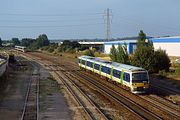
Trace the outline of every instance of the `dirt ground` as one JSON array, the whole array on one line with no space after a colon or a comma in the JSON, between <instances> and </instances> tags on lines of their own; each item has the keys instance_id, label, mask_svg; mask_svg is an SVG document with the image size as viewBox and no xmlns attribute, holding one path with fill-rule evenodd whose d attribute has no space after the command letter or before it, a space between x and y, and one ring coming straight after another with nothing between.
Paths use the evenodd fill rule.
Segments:
<instances>
[{"instance_id":1,"label":"dirt ground","mask_svg":"<svg viewBox=\"0 0 180 120\"><path fill-rule=\"evenodd\" d=\"M17 70L9 69L10 71L8 77L8 79L6 81L7 86L1 91L0 92L0 120L17 120L21 118L21 115L24 103L24 100L27 88L28 83L31 75L31 71L30 69L25 71L23 70Z\"/></svg>"},{"instance_id":2,"label":"dirt ground","mask_svg":"<svg viewBox=\"0 0 180 120\"><path fill-rule=\"evenodd\" d=\"M67 104L65 99L64 98L63 92L63 88L58 84L56 80L53 79L45 69L41 68L40 71L41 75L40 86L40 112L39 119L42 120L71 120L72 118L72 113Z\"/></svg>"},{"instance_id":3,"label":"dirt ground","mask_svg":"<svg viewBox=\"0 0 180 120\"><path fill-rule=\"evenodd\" d=\"M25 98L28 86L29 81L31 78L32 71L33 71L31 67L29 65L27 70L21 69L17 69L13 64L14 67L10 69L7 80L6 79L5 84L3 80L4 85L0 92L0 120L18 120L21 118L22 112L24 105ZM40 107L39 115L39 119L42 120L62 120L66 119L67 120L71 120L72 118L72 114L67 104L63 94L61 86L54 80L50 77L48 72L40 66L37 63L36 66L40 67L40 94L39 99L40 103L39 107Z\"/></svg>"}]
</instances>

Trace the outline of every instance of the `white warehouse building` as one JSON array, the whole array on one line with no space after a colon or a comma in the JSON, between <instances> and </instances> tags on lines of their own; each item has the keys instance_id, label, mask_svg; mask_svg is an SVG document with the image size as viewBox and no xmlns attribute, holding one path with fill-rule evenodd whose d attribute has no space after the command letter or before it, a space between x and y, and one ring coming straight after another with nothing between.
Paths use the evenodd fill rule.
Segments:
<instances>
[{"instance_id":1,"label":"white warehouse building","mask_svg":"<svg viewBox=\"0 0 180 120\"><path fill-rule=\"evenodd\" d=\"M113 44L117 49L118 45L125 45L126 43L127 48L127 52L130 54L132 54L137 47L137 40L125 40L121 41L117 41L105 42L104 45L104 52L107 54L109 54L112 46Z\"/></svg>"},{"instance_id":2,"label":"white warehouse building","mask_svg":"<svg viewBox=\"0 0 180 120\"><path fill-rule=\"evenodd\" d=\"M155 50L162 48L160 49L165 50L166 50L166 53L170 56L176 56L180 57L180 36L177 36L173 37L166 37L156 38L152 38L150 39L153 43ZM116 47L119 45L117 44L124 45L125 42L127 46L127 50L129 54L132 54L137 47L137 40L125 40L123 41L117 41L105 42L104 45L104 52L107 54L111 53L110 52L110 48L111 50L112 45L116 45L114 46Z\"/></svg>"},{"instance_id":3,"label":"white warehouse building","mask_svg":"<svg viewBox=\"0 0 180 120\"><path fill-rule=\"evenodd\" d=\"M155 50L159 49L160 48L167 51L165 52L170 56L176 56L180 57L180 36L176 36L174 37L167 37L157 38L153 38L151 39L153 43Z\"/></svg>"}]
</instances>

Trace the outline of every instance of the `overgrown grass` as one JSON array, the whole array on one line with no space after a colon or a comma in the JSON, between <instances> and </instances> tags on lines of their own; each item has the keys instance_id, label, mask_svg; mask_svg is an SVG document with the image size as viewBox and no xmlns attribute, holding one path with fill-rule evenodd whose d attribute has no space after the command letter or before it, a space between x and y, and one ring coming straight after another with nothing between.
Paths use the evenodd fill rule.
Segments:
<instances>
[{"instance_id":1,"label":"overgrown grass","mask_svg":"<svg viewBox=\"0 0 180 120\"><path fill-rule=\"evenodd\" d=\"M165 70L159 71L159 73L158 73L160 77L165 78L166 77L171 78L175 78L180 79L180 64L173 64L172 67L171 67L169 72L165 72Z\"/></svg>"},{"instance_id":2,"label":"overgrown grass","mask_svg":"<svg viewBox=\"0 0 180 120\"><path fill-rule=\"evenodd\" d=\"M178 65L177 63L175 70L175 74L180 76L180 62Z\"/></svg>"}]
</instances>

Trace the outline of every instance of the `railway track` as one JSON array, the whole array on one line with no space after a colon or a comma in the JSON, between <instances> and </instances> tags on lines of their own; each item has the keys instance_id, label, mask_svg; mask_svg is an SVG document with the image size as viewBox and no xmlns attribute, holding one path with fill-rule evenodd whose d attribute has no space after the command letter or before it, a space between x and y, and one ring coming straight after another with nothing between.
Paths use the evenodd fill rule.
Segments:
<instances>
[{"instance_id":1,"label":"railway track","mask_svg":"<svg viewBox=\"0 0 180 120\"><path fill-rule=\"evenodd\" d=\"M170 102L166 100L166 101L161 100L165 98L158 99L149 95L143 96L138 96L137 94L137 97L140 97L146 101L146 103L151 103L152 107L157 108L160 110L169 114L175 119L180 119L179 112L180 114L180 111L179 106L174 105L171 103L166 104L168 103L166 102ZM76 67L75 66L74 63L72 66ZM175 92L177 93L176 90ZM67 69L69 69L68 67ZM82 74L81 75L82 77ZM86 78L87 80L87 77Z\"/></svg>"},{"instance_id":2,"label":"railway track","mask_svg":"<svg viewBox=\"0 0 180 120\"><path fill-rule=\"evenodd\" d=\"M116 91L113 91L106 86L105 86L102 84L98 83L98 82L91 79L88 80L88 77L82 74L78 71L72 71L77 74L75 75L73 74L71 70L70 71L68 67L68 69L60 68L63 72L71 73L69 74L71 78L75 78L78 79L78 80L83 78L87 83L86 84L93 86L93 88L99 89L98 90L102 93L106 95L104 96L107 96L112 99L117 103L121 104L122 106L122 102L124 106L130 111L134 113L138 116L143 119L151 119L155 120L157 119L161 119L160 117L149 111L145 109L141 106L137 104L136 105L133 101L126 97L120 94L115 92ZM57 69L54 71L59 71L59 69ZM77 76L78 73L78 78Z\"/></svg>"},{"instance_id":3,"label":"railway track","mask_svg":"<svg viewBox=\"0 0 180 120\"><path fill-rule=\"evenodd\" d=\"M169 111L175 118L180 118L179 114L180 112L180 107L178 103L175 103L161 96L155 96L147 95L145 96L139 96L142 98L147 101L151 102L153 104L157 103L157 105L161 108L163 106L165 110ZM180 95L180 91L173 89L171 89L171 88L159 85L157 85L159 83L155 83L157 84L155 86L153 83L153 87L155 87L155 88L160 90L166 93L176 95L174 94ZM69 64L72 64L73 68L78 69L77 65L72 62L69 62ZM176 115L173 115L174 114Z\"/></svg>"},{"instance_id":4,"label":"railway track","mask_svg":"<svg viewBox=\"0 0 180 120\"><path fill-rule=\"evenodd\" d=\"M148 95L144 95L140 96L140 97L150 102L159 106L159 108L165 109L171 113L176 115L177 117L178 115L180 120L179 112L180 114L180 110L179 107L174 105L171 103L167 103L167 101L162 100L164 99L159 99L154 96Z\"/></svg>"},{"instance_id":5,"label":"railway track","mask_svg":"<svg viewBox=\"0 0 180 120\"><path fill-rule=\"evenodd\" d=\"M124 95L118 93L107 87L107 86L93 80L94 79L87 78L87 76L85 76L80 73L75 72L77 73L75 74L81 75L82 78L87 80L84 82L88 82L88 84L89 84L96 88L102 93L106 95L110 98L112 99L118 104L122 105L128 109L132 112L136 114L142 118L143 119L149 119L158 120L162 118L158 116L139 105L135 103L131 100L125 96L122 96Z\"/></svg>"},{"instance_id":6,"label":"railway track","mask_svg":"<svg viewBox=\"0 0 180 120\"><path fill-rule=\"evenodd\" d=\"M160 102L159 99L153 100L152 102L152 99L148 101L146 98L141 97L141 99L139 95L131 94L129 98L133 99L133 98L138 100L136 101L133 102L137 102L140 106L154 113L158 116L161 116L159 117L165 119L169 118L169 119L171 118L179 120L180 119L178 106L177 107L172 109L172 107L169 108L167 104L166 106L165 103ZM79 77L81 75L82 78L87 81L89 78L90 80L88 81L92 81L96 84L98 84L98 83L95 79L94 81L94 77L92 77L85 75L83 77L82 73L79 73ZM106 86L108 85L98 82L101 84L102 84L102 86L109 88L111 88ZM123 91L117 93L123 95L121 92ZM145 105L141 104L141 102L145 103ZM127 92L130 92L126 90L124 90ZM153 111L155 110L158 111L158 112ZM115 90L112 91L116 92ZM138 101L140 102L138 103L137 101ZM151 107L151 108L149 107L150 105ZM178 110L175 109L177 108ZM151 109L152 107L152 111ZM159 112L159 114L157 113ZM145 106L146 105L148 106Z\"/></svg>"},{"instance_id":7,"label":"railway track","mask_svg":"<svg viewBox=\"0 0 180 120\"><path fill-rule=\"evenodd\" d=\"M66 70L60 70L64 72L69 72L74 76L70 76L77 79L82 79L87 82L93 86L93 83L90 83L90 81L93 81L96 85L97 84L99 84L95 82L98 82L94 80L94 82L93 79L94 78L89 76L86 74L83 78L83 75L84 71L83 73L78 70L79 69L73 69L72 71L72 68L78 68L77 65L73 64L70 64L73 62L67 62L66 60L66 63L63 63L64 65L61 64L61 66L62 68L67 67ZM154 99L154 103L153 101L152 103L153 100L151 100L151 102L146 101L148 102L147 103L155 104L152 106L155 107L155 108L160 110L163 114L163 112L168 114L171 116L169 118L175 119L179 119L179 116L171 114L172 112L172 111L174 111L170 105L168 106L167 104L166 106L164 105L166 104L161 102L161 104L164 104L162 107L160 107L156 105L157 103L158 102L159 102L158 105L160 102L157 98L156 101L153 97L152 99ZM131 110L129 111L136 111L138 115L140 115L142 118L147 119L166 119L162 117L161 114L159 116L152 113L149 112L151 111L146 110L146 113L145 113L140 110L138 111L140 112L137 112L139 108L132 108L127 106L125 106ZM170 111L165 109L164 110L164 106L167 107L168 109L170 108L173 110L169 112L171 113L167 113ZM129 102L129 106L135 106L135 105L131 103L131 105ZM102 93L105 94L107 93L104 92L102 92L106 90L101 90ZM46 59L50 61L52 60L48 59ZM59 70L55 70L53 71L57 71ZM67 65L70 67L65 66ZM104 85L103 88L105 88ZM113 94L115 93L110 93ZM152 116L150 117L147 116ZM126 99L125 101L127 101ZM142 107L141 109L143 109ZM177 112L179 112L178 110ZM55 61L54 62L55 64ZM58 64L59 66L59 63ZM95 88L95 85L94 86ZM148 115L145 115L146 114Z\"/></svg>"},{"instance_id":8,"label":"railway track","mask_svg":"<svg viewBox=\"0 0 180 120\"><path fill-rule=\"evenodd\" d=\"M28 88L26 95L24 106L21 118L21 120L38 120L39 106L39 68L37 68L32 62L33 67L35 68L32 74L32 76L29 83Z\"/></svg>"},{"instance_id":9,"label":"railway track","mask_svg":"<svg viewBox=\"0 0 180 120\"><path fill-rule=\"evenodd\" d=\"M104 120L108 120L108 118L92 101L76 84L71 80L74 78L71 78L66 74L65 73L54 70L54 67L51 65L48 67L59 77L70 93L74 98L77 102L80 107L80 109L82 109L86 115L86 119L91 120L97 120L101 119ZM48 66L47 64L46 67Z\"/></svg>"}]
</instances>

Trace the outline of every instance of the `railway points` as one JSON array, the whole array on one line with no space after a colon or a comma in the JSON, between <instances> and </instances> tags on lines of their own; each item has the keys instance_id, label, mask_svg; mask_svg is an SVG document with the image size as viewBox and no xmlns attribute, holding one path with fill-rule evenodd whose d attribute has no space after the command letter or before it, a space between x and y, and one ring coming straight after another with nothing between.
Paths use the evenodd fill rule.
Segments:
<instances>
[{"instance_id":1,"label":"railway points","mask_svg":"<svg viewBox=\"0 0 180 120\"><path fill-rule=\"evenodd\" d=\"M60 73L60 72L64 74L68 79L72 78L73 79L72 81L86 81L86 82L86 84L89 84L92 88L97 89L96 87L90 84L90 82L88 82L85 80L93 81L96 85L99 84L96 80L104 81L101 78L96 78L99 76L93 75L91 74L93 73L88 73L82 70L79 70L79 69L76 62L75 64L74 61L66 61L65 59L61 61L57 61L58 57L56 58L49 58L45 55L40 55L40 53L38 53L39 55L34 54L35 57L39 58L35 60L38 62L40 62L44 61L43 64L45 63L44 67L50 67L54 69L47 69L50 70L52 72ZM156 119L167 119L171 118L175 119L179 119L178 112L177 110L172 108L173 105L169 104L170 105L165 105L167 101L163 102L160 102L160 98L154 99L154 103L153 100L148 102L148 100L145 102L146 101L142 98L140 98L140 95L137 95L136 98L139 102L140 100L142 103L138 103L141 107L143 103L145 105L147 104L152 107L152 112L151 110L149 106L149 108L144 106L145 109L149 111L151 111L153 115L157 117ZM128 98L132 100L133 98L134 100L133 94L130 94L128 91L120 93L123 94L121 95L127 94ZM119 87L112 84L107 84L106 86L108 85L111 86L116 86L114 87L108 87L114 91ZM105 86L103 86L102 89L103 89L100 93L105 95L107 97L106 93L108 93L109 92L103 93L103 92L106 87ZM137 111L136 109L134 110L130 107L127 108L131 110L129 111ZM146 117L143 117L147 119L150 114L151 113L147 113ZM33 54L30 54L31 58L33 55ZM107 83L103 82L102 84L106 84ZM132 105L130 106L134 106L136 105ZM144 118L141 116L140 114L141 118ZM142 110L141 112L138 113L142 113ZM108 91L110 91L109 88ZM117 96L120 97L120 95ZM73 86L75 85L70 85ZM113 94L115 93L110 93ZM162 107L157 107L160 106ZM174 111L174 116L173 114ZM60 76L62 76L61 74ZM76 84L78 84L77 82ZM136 114L138 114L137 112ZM152 118L154 119L156 118ZM150 100L150 97L149 98Z\"/></svg>"}]
</instances>

